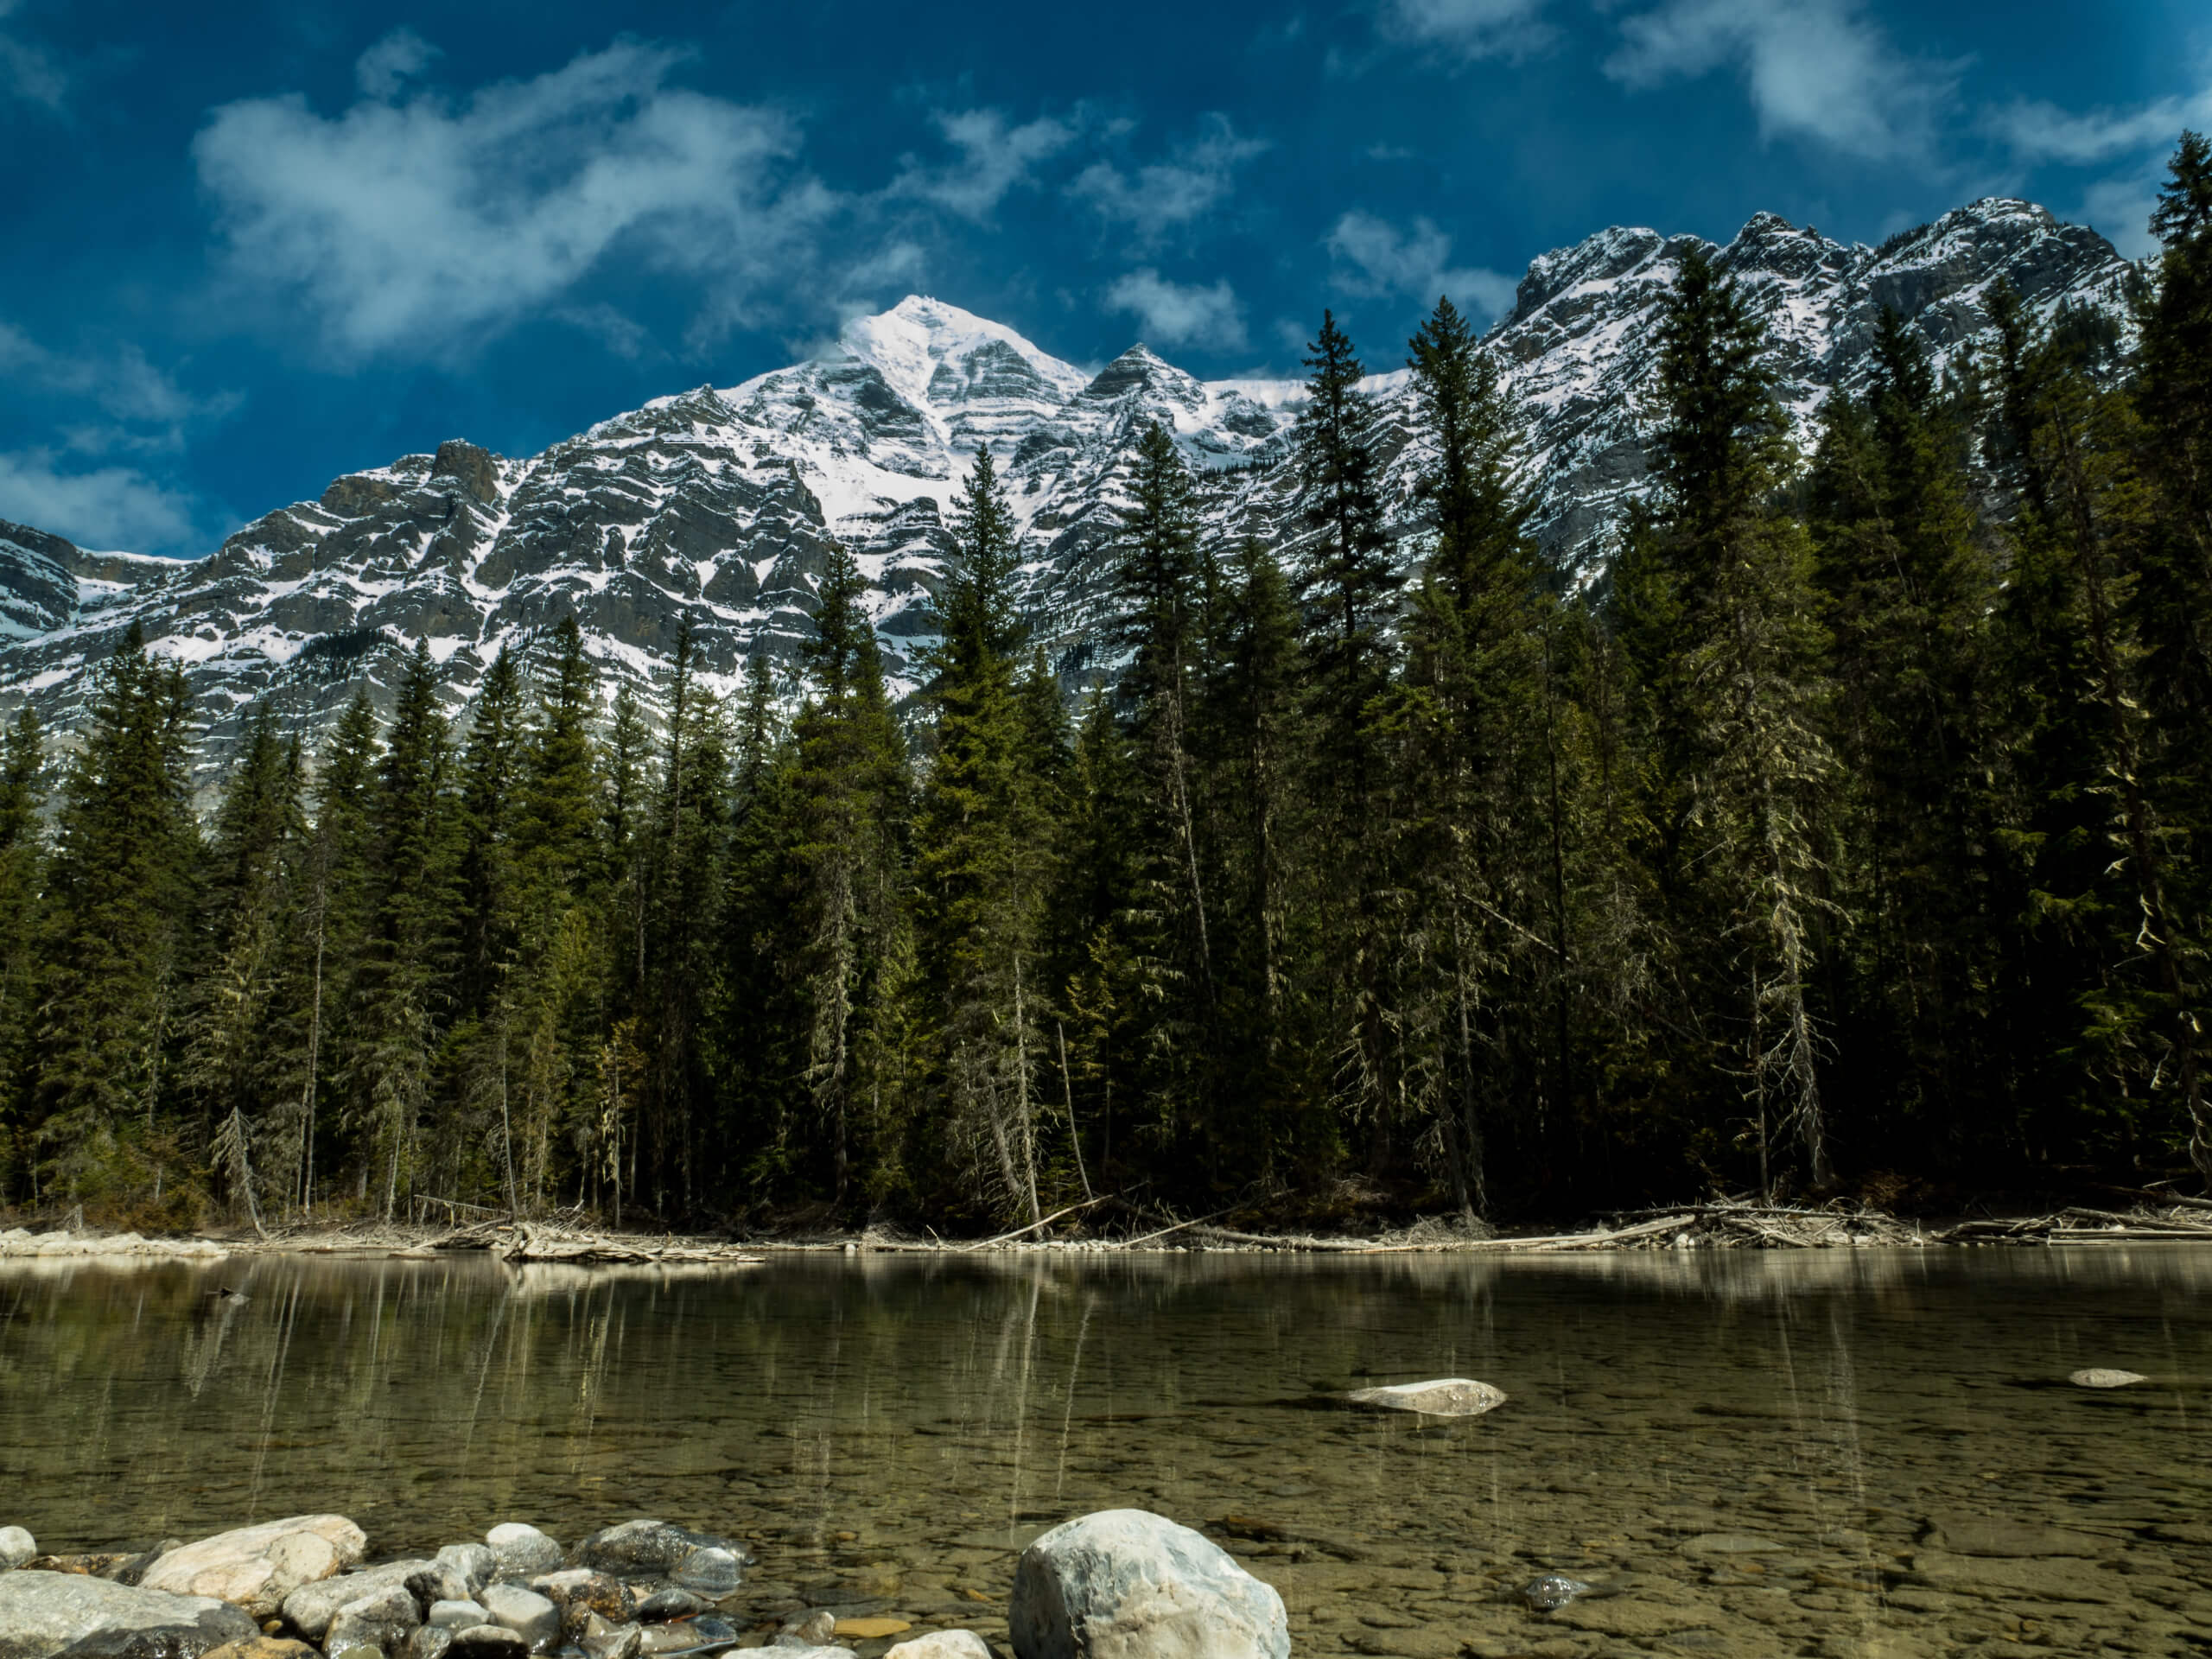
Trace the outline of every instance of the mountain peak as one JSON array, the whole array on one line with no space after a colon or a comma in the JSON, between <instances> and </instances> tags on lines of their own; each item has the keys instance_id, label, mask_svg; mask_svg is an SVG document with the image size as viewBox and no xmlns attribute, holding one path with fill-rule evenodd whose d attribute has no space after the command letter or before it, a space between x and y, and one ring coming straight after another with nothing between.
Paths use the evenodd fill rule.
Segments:
<instances>
[{"instance_id":1,"label":"mountain peak","mask_svg":"<svg viewBox=\"0 0 2212 1659\"><path fill-rule=\"evenodd\" d=\"M895 390L918 407L965 400L977 375L968 372L969 360L980 355L1001 365L1020 363L1060 401L1079 390L1086 378L1079 370L1050 355L1013 329L929 296L909 295L887 311L850 320L841 332L840 345L845 355L874 366Z\"/></svg>"}]
</instances>

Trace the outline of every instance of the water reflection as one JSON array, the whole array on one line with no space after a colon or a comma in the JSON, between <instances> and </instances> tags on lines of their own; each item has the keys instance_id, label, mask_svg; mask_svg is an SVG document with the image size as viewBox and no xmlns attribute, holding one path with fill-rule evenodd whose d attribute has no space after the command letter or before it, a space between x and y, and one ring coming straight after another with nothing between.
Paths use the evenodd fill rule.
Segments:
<instances>
[{"instance_id":1,"label":"water reflection","mask_svg":"<svg viewBox=\"0 0 2212 1659\"><path fill-rule=\"evenodd\" d=\"M325 1507L354 1515L382 1552L427 1548L506 1519L531 1519L563 1537L644 1512L748 1536L761 1556L760 1605L827 1604L995 1627L1017 1548L1045 1525L1085 1510L1132 1503L1207 1525L1286 1593L1300 1653L1961 1652L2017 1644L2161 1653L2212 1643L2202 1405L2212 1250L2163 1246L2084 1252L1855 1251L1551 1258L798 1259L743 1273L264 1257L206 1265L37 1259L0 1266L0 1464L16 1513L51 1548L102 1547ZM1321 1408L1344 1387L1455 1374L1486 1377L1515 1396L1492 1417L1444 1426ZM1929 1532L1943 1515L2017 1522L2021 1554L1979 1557ZM1592 1582L1600 1593L1540 1617L1511 1593L1548 1569ZM2154 1379L2126 1395L2087 1395L2063 1379L2086 1364L2124 1364ZM2091 1556L2036 1554L2053 1529L2098 1541Z\"/></svg>"}]
</instances>

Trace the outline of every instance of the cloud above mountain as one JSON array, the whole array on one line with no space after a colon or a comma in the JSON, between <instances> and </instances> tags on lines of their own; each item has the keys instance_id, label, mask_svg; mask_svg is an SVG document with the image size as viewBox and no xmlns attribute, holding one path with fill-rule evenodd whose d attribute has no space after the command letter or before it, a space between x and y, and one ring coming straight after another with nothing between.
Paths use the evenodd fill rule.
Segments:
<instances>
[{"instance_id":1,"label":"cloud above mountain","mask_svg":"<svg viewBox=\"0 0 2212 1659\"><path fill-rule=\"evenodd\" d=\"M1146 266L1123 275L1103 296L1109 309L1137 316L1147 344L1168 347L1194 346L1210 351L1233 352L1244 350L1249 341L1243 308L1227 280L1209 285L1181 284L1163 278L1156 270Z\"/></svg>"},{"instance_id":2,"label":"cloud above mountain","mask_svg":"<svg viewBox=\"0 0 2212 1659\"><path fill-rule=\"evenodd\" d=\"M1811 139L1842 153L1875 162L1929 156L1935 150L1937 125L1954 101L1960 66L1916 58L1903 52L1853 0L1668 0L1668 3L1621 20L1621 45L1604 62L1607 76L1635 91L1731 69L1740 78L1765 134Z\"/></svg>"},{"instance_id":3,"label":"cloud above mountain","mask_svg":"<svg viewBox=\"0 0 2212 1659\"><path fill-rule=\"evenodd\" d=\"M1491 270L1452 264L1452 238L1426 217L1417 217L1405 231L1374 214L1357 211L1344 213L1332 229L1325 244L1336 260L1331 281L1341 291L1359 296L1394 296L1430 305L1440 296L1450 296L1460 308L1485 321L1504 314L1513 304L1516 279Z\"/></svg>"},{"instance_id":4,"label":"cloud above mountain","mask_svg":"<svg viewBox=\"0 0 2212 1659\"><path fill-rule=\"evenodd\" d=\"M406 87L428 60L417 43L387 36L356 66L365 97L335 118L319 114L298 94L236 101L215 110L193 144L200 178L217 206L227 277L239 288L283 294L306 308L328 354L341 359L460 351L554 299L617 253L656 270L715 273L724 309L740 315L753 294L788 291L839 200L795 163L801 137L787 114L668 86L683 52L624 41L528 80L499 82L461 99Z\"/></svg>"}]
</instances>

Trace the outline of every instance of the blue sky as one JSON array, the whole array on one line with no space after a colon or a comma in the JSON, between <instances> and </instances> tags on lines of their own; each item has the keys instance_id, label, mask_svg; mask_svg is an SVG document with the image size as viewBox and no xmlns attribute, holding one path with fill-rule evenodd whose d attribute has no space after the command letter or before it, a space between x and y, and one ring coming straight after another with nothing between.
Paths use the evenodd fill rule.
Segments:
<instances>
[{"instance_id":1,"label":"blue sky","mask_svg":"<svg viewBox=\"0 0 2212 1659\"><path fill-rule=\"evenodd\" d=\"M2140 252L2150 194L2182 126L2212 127L2212 10L2197 0L1355 0L1335 5L1001 5L450 3L124 3L123 0L0 0L0 513L93 546L201 554L244 518L321 490L329 478L459 435L522 454L660 393L741 379L817 350L845 318L922 290L1007 323L1070 360L1100 363L1139 338L1198 373L1291 372L1325 304L1384 368L1440 287L1483 316L1504 305L1529 257L1616 222L1726 238L1759 209L1867 241L1985 194L2026 194Z\"/></svg>"}]
</instances>

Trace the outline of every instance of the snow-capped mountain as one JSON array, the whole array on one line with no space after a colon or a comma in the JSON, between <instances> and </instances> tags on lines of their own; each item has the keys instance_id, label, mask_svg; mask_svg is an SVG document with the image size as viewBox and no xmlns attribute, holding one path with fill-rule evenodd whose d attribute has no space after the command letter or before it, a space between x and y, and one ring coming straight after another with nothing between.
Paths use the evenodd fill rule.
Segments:
<instances>
[{"instance_id":1,"label":"snow-capped mountain","mask_svg":"<svg viewBox=\"0 0 2212 1659\"><path fill-rule=\"evenodd\" d=\"M1138 345L1093 373L1053 357L1014 331L936 300L916 296L848 325L832 353L724 389L704 386L617 416L530 458L505 459L460 439L334 481L319 498L270 512L192 563L85 552L35 530L0 524L0 713L28 696L65 728L81 703L86 673L135 620L156 651L183 663L219 757L257 700L315 730L363 683L387 694L402 656L426 639L459 702L503 644L525 644L571 613L608 673L645 681L665 671L681 620L689 617L707 665L727 688L755 649L788 657L809 630L813 593L833 537L852 548L874 588L873 608L894 678L911 688L931 594L950 554L952 500L979 447L998 461L1021 529L1027 599L1042 638L1065 670L1083 671L1107 594L1110 550L1136 439L1158 420L1201 474L1217 530L1296 537L1291 434L1303 393L1297 380L1200 381ZM1946 367L1985 337L1989 288L2010 279L2041 314L2088 305L2127 328L2126 290L2137 274L2101 238L2024 202L1992 198L1872 250L1759 214L1724 249L1643 229L1611 229L1535 260L1488 342L1531 421L1525 472L1542 542L1563 564L1600 563L1628 501L1643 491L1656 309L1688 249L1704 245L1744 283L1771 332L1786 404L1805 428L1830 390L1863 383L1879 308L1892 305L1914 321ZM1421 556L1402 369L1370 377L1383 419L1386 474L1405 558ZM1395 365L1396 342L1367 341L1370 365Z\"/></svg>"}]
</instances>

